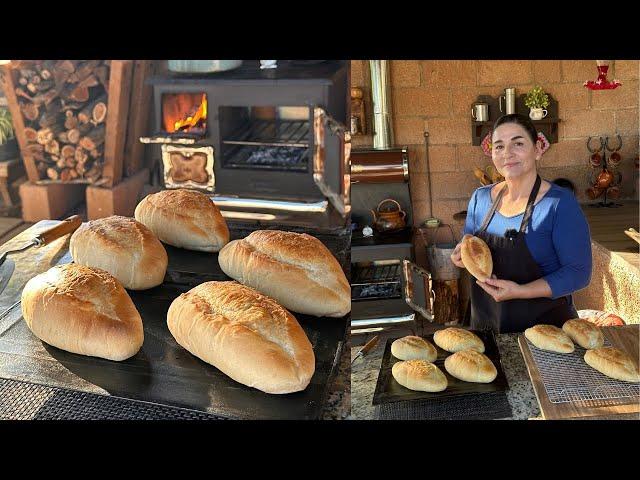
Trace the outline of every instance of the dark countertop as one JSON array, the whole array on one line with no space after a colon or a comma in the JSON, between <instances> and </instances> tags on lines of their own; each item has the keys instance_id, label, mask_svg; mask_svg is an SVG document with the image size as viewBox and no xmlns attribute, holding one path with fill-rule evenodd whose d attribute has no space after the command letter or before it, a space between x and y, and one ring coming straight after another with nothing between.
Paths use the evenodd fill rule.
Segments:
<instances>
[{"instance_id":1,"label":"dark countertop","mask_svg":"<svg viewBox=\"0 0 640 480\"><path fill-rule=\"evenodd\" d=\"M39 248L31 248L27 251L9 255L16 265L15 270L6 288L0 295L0 313L4 312L19 300L23 289L28 280L57 264L68 251L68 247L70 235L66 235L46 246ZM328 388L327 401L320 418L325 419L343 419L348 416L350 409L350 374L349 355L350 349L347 344L343 349L338 370ZM0 246L0 253L22 246L37 234L58 222L51 221L37 224ZM109 393L96 386L95 393L104 394ZM16 306L12 312L12 316L20 307ZM17 380L29 381L28 377Z\"/></svg>"},{"instance_id":2,"label":"dark countertop","mask_svg":"<svg viewBox=\"0 0 640 480\"><path fill-rule=\"evenodd\" d=\"M496 336L496 340L500 353L502 363L509 386L507 394L508 400L512 409L512 415L509 419L519 420L534 419L539 419L541 414L529 376L517 342L517 334L501 334ZM361 359L356 360L351 368L351 415L347 418L360 420L367 419L374 419L374 408L372 401L377 381L387 337L381 337L376 347ZM353 359L360 347L354 347L350 350Z\"/></svg>"}]
</instances>

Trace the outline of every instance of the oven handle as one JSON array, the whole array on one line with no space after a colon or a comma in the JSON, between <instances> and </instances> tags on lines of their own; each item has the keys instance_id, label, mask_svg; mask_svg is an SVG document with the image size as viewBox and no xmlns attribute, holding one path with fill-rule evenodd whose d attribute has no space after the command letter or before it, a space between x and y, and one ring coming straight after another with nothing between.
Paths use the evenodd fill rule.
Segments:
<instances>
[{"instance_id":1,"label":"oven handle","mask_svg":"<svg viewBox=\"0 0 640 480\"><path fill-rule=\"evenodd\" d=\"M435 293L432 287L432 278L431 273L408 260L404 258L403 263L404 291L405 302L413 309L418 312L430 322L434 321L433 315L434 311ZM428 311L423 307L417 304L413 301L414 295L414 288L412 271L416 273L427 280L428 289L429 289Z\"/></svg>"},{"instance_id":2,"label":"oven handle","mask_svg":"<svg viewBox=\"0 0 640 480\"><path fill-rule=\"evenodd\" d=\"M342 216L346 217L351 211L350 199L350 166L351 136L349 131L325 112L321 107L313 107L313 116L314 147L313 156L313 175L314 181L321 191L329 200ZM334 188L328 183L325 174L326 160L325 135L336 135L340 142L342 151L336 152L342 157L341 168L341 184Z\"/></svg>"}]
</instances>

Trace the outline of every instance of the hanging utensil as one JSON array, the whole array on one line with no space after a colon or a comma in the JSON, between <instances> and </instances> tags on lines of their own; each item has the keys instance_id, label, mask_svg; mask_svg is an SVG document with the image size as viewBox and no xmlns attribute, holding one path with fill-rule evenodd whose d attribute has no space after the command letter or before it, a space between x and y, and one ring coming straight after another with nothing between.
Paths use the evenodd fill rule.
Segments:
<instances>
[{"instance_id":1,"label":"hanging utensil","mask_svg":"<svg viewBox=\"0 0 640 480\"><path fill-rule=\"evenodd\" d=\"M4 252L0 257L0 294L5 289L15 269L15 262L11 259L7 255L24 251L34 246L38 247L46 245L66 234L74 232L82 223L81 217L77 215L73 215L52 228L46 230L35 237L21 248Z\"/></svg>"}]
</instances>

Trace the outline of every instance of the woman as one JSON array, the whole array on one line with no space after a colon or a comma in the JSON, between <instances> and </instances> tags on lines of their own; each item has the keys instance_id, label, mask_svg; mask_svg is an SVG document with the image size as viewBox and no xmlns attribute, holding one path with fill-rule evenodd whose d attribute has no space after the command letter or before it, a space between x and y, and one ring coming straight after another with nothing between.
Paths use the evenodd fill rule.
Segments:
<instances>
[{"instance_id":1,"label":"woman","mask_svg":"<svg viewBox=\"0 0 640 480\"><path fill-rule=\"evenodd\" d=\"M509 114L501 117L495 122L492 136L492 161L506 181L478 188L470 198L464 233L481 237L491 249L493 264L493 278L481 282L474 279L471 289L470 324L473 329L491 329L498 333L519 332L539 323L561 326L566 320L578 317L570 294L587 286L591 277L592 263L590 233L586 219L576 199L569 190L541 179L537 172L536 162L542 156L541 145L535 128L528 118L518 114ZM451 257L455 265L464 269L458 243Z\"/></svg>"}]
</instances>

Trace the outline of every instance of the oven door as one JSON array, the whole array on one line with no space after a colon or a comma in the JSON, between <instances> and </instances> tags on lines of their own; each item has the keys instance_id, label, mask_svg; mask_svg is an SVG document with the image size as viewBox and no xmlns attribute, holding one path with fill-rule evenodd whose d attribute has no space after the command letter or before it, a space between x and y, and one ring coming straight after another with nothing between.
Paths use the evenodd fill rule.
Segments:
<instances>
[{"instance_id":1,"label":"oven door","mask_svg":"<svg viewBox=\"0 0 640 480\"><path fill-rule=\"evenodd\" d=\"M345 126L338 122L325 112L321 107L315 106L312 110L312 123L314 131L313 168L313 180L323 194L343 217L347 217L351 211L350 198L350 163L351 137Z\"/></svg>"},{"instance_id":2,"label":"oven door","mask_svg":"<svg viewBox=\"0 0 640 480\"><path fill-rule=\"evenodd\" d=\"M413 310L418 312L430 322L434 322L434 308L435 294L433 288L431 273L404 258L402 266L402 283L404 300Z\"/></svg>"}]
</instances>

